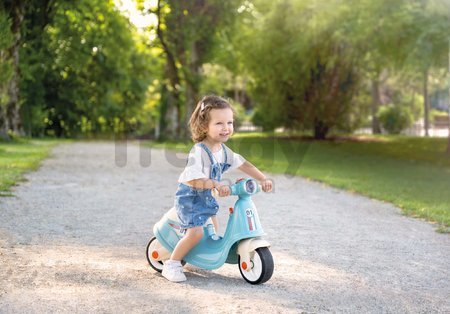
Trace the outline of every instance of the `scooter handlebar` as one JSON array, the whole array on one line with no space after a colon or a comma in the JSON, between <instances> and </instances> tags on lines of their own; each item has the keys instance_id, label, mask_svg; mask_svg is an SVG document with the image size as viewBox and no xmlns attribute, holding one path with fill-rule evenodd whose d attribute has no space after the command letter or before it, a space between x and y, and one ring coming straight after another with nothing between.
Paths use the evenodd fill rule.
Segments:
<instances>
[{"instance_id":1,"label":"scooter handlebar","mask_svg":"<svg viewBox=\"0 0 450 314\"><path fill-rule=\"evenodd\" d=\"M252 195L262 190L262 186L255 181L257 180L251 179L245 179L237 182L236 183L229 186L231 191L230 195ZM213 197L220 197L219 192L217 188L213 188L215 189L212 189L211 193Z\"/></svg>"}]
</instances>

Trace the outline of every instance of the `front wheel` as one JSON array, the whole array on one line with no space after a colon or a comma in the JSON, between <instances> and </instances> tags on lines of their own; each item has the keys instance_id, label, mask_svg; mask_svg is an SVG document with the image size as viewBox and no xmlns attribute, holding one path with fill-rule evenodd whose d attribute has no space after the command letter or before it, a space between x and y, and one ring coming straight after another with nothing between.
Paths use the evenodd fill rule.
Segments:
<instances>
[{"instance_id":1,"label":"front wheel","mask_svg":"<svg viewBox=\"0 0 450 314\"><path fill-rule=\"evenodd\" d=\"M255 250L253 255L250 260L250 265L244 262L241 263L240 255L238 261L239 269L242 276L247 282L254 285L261 284L269 280L273 273L274 268L274 264L272 255L270 251L267 247L260 247Z\"/></svg>"}]
</instances>

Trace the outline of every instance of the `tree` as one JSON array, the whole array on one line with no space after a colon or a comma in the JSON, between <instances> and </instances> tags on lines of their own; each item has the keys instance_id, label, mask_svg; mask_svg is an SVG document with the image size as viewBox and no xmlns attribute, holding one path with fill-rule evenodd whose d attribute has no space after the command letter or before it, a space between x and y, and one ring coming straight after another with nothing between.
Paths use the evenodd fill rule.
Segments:
<instances>
[{"instance_id":1,"label":"tree","mask_svg":"<svg viewBox=\"0 0 450 314\"><path fill-rule=\"evenodd\" d=\"M447 74L448 84L448 100L449 98L448 111L449 119L448 124L449 122L448 129L449 134L448 137L448 141L446 153L450 155L450 36L449 34L448 41L448 70ZM449 22L450 20L450 14L449 16Z\"/></svg>"},{"instance_id":2,"label":"tree","mask_svg":"<svg viewBox=\"0 0 450 314\"><path fill-rule=\"evenodd\" d=\"M405 51L398 48L404 44L404 30L409 28L407 24L409 15L404 13L409 11L407 9L408 2L403 0L382 0L378 1L362 0L347 0L355 12L354 22L352 27L358 31L353 33L354 38L354 42L358 45L361 56L364 60L360 65L365 77L370 87L370 93L372 100L370 104L372 121L371 125L373 134L377 134L381 133L380 122L377 116L379 108L382 104L381 90L386 81L389 77L388 72L398 65L402 63L406 56Z\"/></svg>"},{"instance_id":3,"label":"tree","mask_svg":"<svg viewBox=\"0 0 450 314\"><path fill-rule=\"evenodd\" d=\"M444 68L447 61L448 42L449 16L450 9L448 4L443 1L432 1L417 0L410 3L410 11L411 19L409 27L409 43L402 48L408 50L407 62L410 63L413 69L422 74L422 88L424 100L424 120L425 136L429 136L428 130L430 126L429 119L429 72L435 68Z\"/></svg>"},{"instance_id":4,"label":"tree","mask_svg":"<svg viewBox=\"0 0 450 314\"><path fill-rule=\"evenodd\" d=\"M87 134L112 132L129 132L137 126L145 103L147 90L154 73L155 57L144 49L135 29L116 9L112 1L94 0L90 1L84 0L73 2L53 0L6 0L0 6L0 136L7 137L12 133L21 134L24 126L29 135L41 135L72 136L82 133Z\"/></svg>"},{"instance_id":5,"label":"tree","mask_svg":"<svg viewBox=\"0 0 450 314\"><path fill-rule=\"evenodd\" d=\"M163 95L161 104L160 127L161 128L158 133L160 137L175 138L179 138L181 135L181 82L180 74L177 65L177 60L176 53L167 41L163 27L163 21L162 4L160 0L158 0L156 12L157 20L158 20L156 32L164 52L166 56L165 75L169 83L162 86L161 94ZM179 15L180 12L174 14ZM164 26L165 29L168 26Z\"/></svg>"},{"instance_id":6,"label":"tree","mask_svg":"<svg viewBox=\"0 0 450 314\"><path fill-rule=\"evenodd\" d=\"M51 60L51 52L47 50L48 42L48 36L46 36L46 30L48 25L53 23L54 14L56 10L57 4L56 0L42 0L30 2L25 8L23 26L22 29L22 39L23 43L20 50L20 64L21 80L20 84L21 102L21 117L24 130L28 136L43 136L45 127L44 121L47 115L44 109L46 107L45 103L46 87L44 80L49 67L48 60Z\"/></svg>"},{"instance_id":7,"label":"tree","mask_svg":"<svg viewBox=\"0 0 450 314\"><path fill-rule=\"evenodd\" d=\"M272 129L280 125L290 129L312 129L316 139L324 139L330 131L349 119L355 107L351 102L360 81L359 65L360 59L353 38L351 25L353 17L352 8L337 1L325 3L320 7L309 1L274 1L273 4L263 3L256 7L258 11L254 15L262 18L256 18L253 26L242 40L242 46L246 56L247 63L255 81L254 94L259 104L257 116L265 129Z\"/></svg>"},{"instance_id":8,"label":"tree","mask_svg":"<svg viewBox=\"0 0 450 314\"><path fill-rule=\"evenodd\" d=\"M8 53L8 48L12 46L13 38L11 31L11 23L8 15L6 11L0 6L0 138L5 139L9 138L8 131L9 133L9 120L7 116L7 104L9 103L8 98L7 87L12 76L12 63Z\"/></svg>"},{"instance_id":9,"label":"tree","mask_svg":"<svg viewBox=\"0 0 450 314\"><path fill-rule=\"evenodd\" d=\"M218 39L217 34L222 26L232 18L235 1L204 0L188 1L165 1L159 0L155 11L158 21L156 33L164 51L166 62L166 82L162 89L163 93L162 104L161 126L167 132L161 132L162 136L178 138L183 137L187 134L186 126L195 104L199 97L199 93L202 77L202 65L212 58L214 49Z\"/></svg>"},{"instance_id":10,"label":"tree","mask_svg":"<svg viewBox=\"0 0 450 314\"><path fill-rule=\"evenodd\" d=\"M35 84L43 84L44 90L40 103L27 98L28 107L42 106L45 116L45 133L60 136L73 136L81 133L85 135L114 132L119 133L132 131L136 122L135 117L144 103L147 89L150 82L152 61L151 57L136 45L138 41L134 36L133 30L127 20L116 11L112 2L83 0L75 3L63 2L54 2L51 22L46 26L42 37L43 51L38 52L37 45L31 47L32 52L27 52L28 60L32 60L34 55L44 55L40 63L42 75L34 76L27 80L24 87L28 96L32 97ZM34 78L39 77L40 83Z\"/></svg>"},{"instance_id":11,"label":"tree","mask_svg":"<svg viewBox=\"0 0 450 314\"><path fill-rule=\"evenodd\" d=\"M17 134L22 134L22 126L20 116L20 88L19 90L20 80L19 51L21 43L21 30L24 13L25 0L9 0L4 2L4 8L9 14L11 25L11 32L13 37L12 44L8 50L8 58L11 62L12 69L12 73L7 85L8 101L6 105L6 118L8 121L4 124L10 132Z\"/></svg>"}]
</instances>

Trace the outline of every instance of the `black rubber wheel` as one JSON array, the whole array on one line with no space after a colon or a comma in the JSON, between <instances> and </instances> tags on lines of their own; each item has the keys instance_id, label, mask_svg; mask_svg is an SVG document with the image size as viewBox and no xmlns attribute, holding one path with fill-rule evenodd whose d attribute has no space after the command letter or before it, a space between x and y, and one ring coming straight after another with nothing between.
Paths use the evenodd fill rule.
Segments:
<instances>
[{"instance_id":1,"label":"black rubber wheel","mask_svg":"<svg viewBox=\"0 0 450 314\"><path fill-rule=\"evenodd\" d=\"M156 243L157 245L158 241L156 238L157 237L152 237L149 242L146 248L146 254L147 260L150 266L155 270L162 273L163 263L162 261L158 261L152 258L151 254Z\"/></svg>"},{"instance_id":2,"label":"black rubber wheel","mask_svg":"<svg viewBox=\"0 0 450 314\"><path fill-rule=\"evenodd\" d=\"M164 265L163 261L159 261L152 258L152 255L151 255L153 251L155 246L158 245L160 246L158 241L156 237L152 237L149 242L146 248L146 257L149 264L152 268L158 272L162 272L163 266ZM183 267L186 263L183 259L181 263Z\"/></svg>"},{"instance_id":3,"label":"black rubber wheel","mask_svg":"<svg viewBox=\"0 0 450 314\"><path fill-rule=\"evenodd\" d=\"M266 247L256 248L253 258L250 260L251 265L245 265L247 269L243 269L243 265L241 264L241 260L240 255L238 259L239 270L243 278L249 283L254 285L261 284L269 280L273 274L274 266L273 258L270 250Z\"/></svg>"}]
</instances>

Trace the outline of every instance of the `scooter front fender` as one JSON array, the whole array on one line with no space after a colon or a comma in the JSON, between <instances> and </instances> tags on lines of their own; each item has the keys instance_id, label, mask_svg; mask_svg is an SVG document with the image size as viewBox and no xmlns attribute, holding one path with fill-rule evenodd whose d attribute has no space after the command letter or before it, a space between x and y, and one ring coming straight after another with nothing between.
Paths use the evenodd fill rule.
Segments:
<instances>
[{"instance_id":1,"label":"scooter front fender","mask_svg":"<svg viewBox=\"0 0 450 314\"><path fill-rule=\"evenodd\" d=\"M252 238L241 240L238 245L237 252L237 253L240 257L240 261L241 263L246 262L247 265L251 264L250 263L252 252L254 252L257 248L264 247L270 247L270 243L267 241L259 237L255 237L257 238Z\"/></svg>"}]
</instances>

